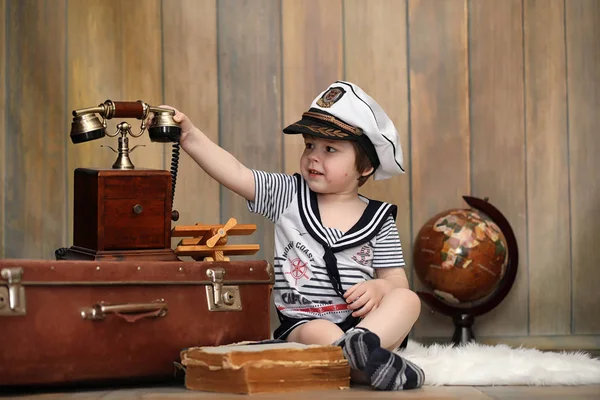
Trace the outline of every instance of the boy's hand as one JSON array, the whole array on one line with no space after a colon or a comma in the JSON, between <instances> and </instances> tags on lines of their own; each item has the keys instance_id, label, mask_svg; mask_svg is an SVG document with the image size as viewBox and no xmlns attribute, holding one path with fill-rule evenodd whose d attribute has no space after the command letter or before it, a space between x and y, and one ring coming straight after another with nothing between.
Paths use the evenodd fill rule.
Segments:
<instances>
[{"instance_id":1,"label":"boy's hand","mask_svg":"<svg viewBox=\"0 0 600 400\"><path fill-rule=\"evenodd\" d=\"M385 279L371 279L373 280L364 281L356 284L346 291L344 297L349 305L348 307L353 310L357 310L352 313L352 316L356 317L360 317L364 316L373 310L377 308L383 296L393 289L393 285Z\"/></svg>"}]
</instances>

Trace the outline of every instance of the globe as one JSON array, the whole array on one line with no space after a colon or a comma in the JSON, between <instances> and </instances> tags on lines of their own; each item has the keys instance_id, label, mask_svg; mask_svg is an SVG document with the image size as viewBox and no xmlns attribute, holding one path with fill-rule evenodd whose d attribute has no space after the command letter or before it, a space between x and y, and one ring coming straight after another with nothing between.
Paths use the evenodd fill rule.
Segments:
<instances>
[{"instance_id":1,"label":"globe","mask_svg":"<svg viewBox=\"0 0 600 400\"><path fill-rule=\"evenodd\" d=\"M478 210L468 209L452 209L437 214L424 224L417 235L414 247L414 259L415 271L420 281L438 298L443 302L452 305L475 302L492 294L505 274L509 258L505 236L497 225L485 214Z\"/></svg>"}]
</instances>

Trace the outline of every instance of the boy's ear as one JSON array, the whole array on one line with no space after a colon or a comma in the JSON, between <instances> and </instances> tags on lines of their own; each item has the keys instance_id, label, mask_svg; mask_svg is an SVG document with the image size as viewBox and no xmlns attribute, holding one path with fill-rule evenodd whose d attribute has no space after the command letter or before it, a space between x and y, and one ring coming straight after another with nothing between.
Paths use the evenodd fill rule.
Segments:
<instances>
[{"instance_id":1,"label":"boy's ear","mask_svg":"<svg viewBox=\"0 0 600 400\"><path fill-rule=\"evenodd\" d=\"M361 176L369 176L374 172L374 168L372 167L369 168L361 173Z\"/></svg>"}]
</instances>

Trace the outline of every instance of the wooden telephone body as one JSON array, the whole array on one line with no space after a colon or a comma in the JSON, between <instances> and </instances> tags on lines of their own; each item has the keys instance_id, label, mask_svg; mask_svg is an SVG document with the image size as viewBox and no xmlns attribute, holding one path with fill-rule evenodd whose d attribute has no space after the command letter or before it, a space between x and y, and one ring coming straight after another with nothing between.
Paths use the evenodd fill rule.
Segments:
<instances>
[{"instance_id":1,"label":"wooden telephone body","mask_svg":"<svg viewBox=\"0 0 600 400\"><path fill-rule=\"evenodd\" d=\"M172 177L168 170L141 169L125 170L89 168L76 168L74 175L74 202L73 245L67 252L66 259L97 260L114 260L137 259L166 261L179 260L171 248L172 190Z\"/></svg>"}]
</instances>

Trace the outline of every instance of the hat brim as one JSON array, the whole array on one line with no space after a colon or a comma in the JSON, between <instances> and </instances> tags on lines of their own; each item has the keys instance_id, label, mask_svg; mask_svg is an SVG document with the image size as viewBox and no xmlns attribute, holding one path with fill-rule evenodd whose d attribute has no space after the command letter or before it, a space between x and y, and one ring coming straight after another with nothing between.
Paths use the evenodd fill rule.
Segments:
<instances>
[{"instance_id":1,"label":"hat brim","mask_svg":"<svg viewBox=\"0 0 600 400\"><path fill-rule=\"evenodd\" d=\"M359 139L357 136L341 128L327 124L327 123L307 118L302 118L302 119L290 125L283 129L283 132L287 134L305 134L331 140L351 140L355 141Z\"/></svg>"}]
</instances>

